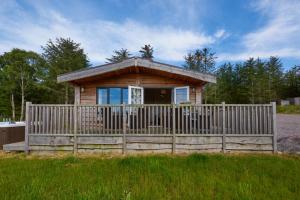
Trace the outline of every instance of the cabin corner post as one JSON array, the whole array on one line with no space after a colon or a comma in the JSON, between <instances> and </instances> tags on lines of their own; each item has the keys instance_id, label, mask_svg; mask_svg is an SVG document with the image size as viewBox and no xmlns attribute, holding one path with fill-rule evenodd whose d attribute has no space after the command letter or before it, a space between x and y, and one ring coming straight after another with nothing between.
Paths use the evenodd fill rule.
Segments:
<instances>
[{"instance_id":1,"label":"cabin corner post","mask_svg":"<svg viewBox=\"0 0 300 200\"><path fill-rule=\"evenodd\" d=\"M196 92L196 104L198 105L202 104L202 86L197 86L195 90Z\"/></svg>"},{"instance_id":2,"label":"cabin corner post","mask_svg":"<svg viewBox=\"0 0 300 200\"><path fill-rule=\"evenodd\" d=\"M126 118L126 108L124 102L122 105L122 126L123 144L122 153L125 154L126 154L126 130L127 132L126 127L127 129L126 125L127 127L126 123L127 119Z\"/></svg>"},{"instance_id":3,"label":"cabin corner post","mask_svg":"<svg viewBox=\"0 0 300 200\"><path fill-rule=\"evenodd\" d=\"M26 102L25 121L26 119L25 124L25 147L24 149L26 154L29 154L29 134L30 118L29 120L30 116L30 107L32 103L30 102Z\"/></svg>"},{"instance_id":4,"label":"cabin corner post","mask_svg":"<svg viewBox=\"0 0 300 200\"><path fill-rule=\"evenodd\" d=\"M81 94L80 95L81 91L79 90L81 90L80 86L75 86L74 89L74 94L75 92L74 98L74 102L78 104L80 104Z\"/></svg>"},{"instance_id":5,"label":"cabin corner post","mask_svg":"<svg viewBox=\"0 0 300 200\"><path fill-rule=\"evenodd\" d=\"M176 118L175 113L175 104L172 104L172 152L173 154L176 153L176 131L175 127L176 129L175 120L176 122L175 116Z\"/></svg>"},{"instance_id":6,"label":"cabin corner post","mask_svg":"<svg viewBox=\"0 0 300 200\"><path fill-rule=\"evenodd\" d=\"M222 150L225 154L226 150L226 111L225 102L222 102L222 119L223 117L222 124Z\"/></svg>"},{"instance_id":7,"label":"cabin corner post","mask_svg":"<svg viewBox=\"0 0 300 200\"><path fill-rule=\"evenodd\" d=\"M75 102L74 105L74 125L73 138L74 142L73 142L74 144L73 149L73 153L76 154L78 150L77 138L78 124L77 108L77 102Z\"/></svg>"},{"instance_id":8,"label":"cabin corner post","mask_svg":"<svg viewBox=\"0 0 300 200\"><path fill-rule=\"evenodd\" d=\"M271 102L272 108L272 112L273 128L273 152L276 153L277 153L277 129L276 114L276 102Z\"/></svg>"}]
</instances>

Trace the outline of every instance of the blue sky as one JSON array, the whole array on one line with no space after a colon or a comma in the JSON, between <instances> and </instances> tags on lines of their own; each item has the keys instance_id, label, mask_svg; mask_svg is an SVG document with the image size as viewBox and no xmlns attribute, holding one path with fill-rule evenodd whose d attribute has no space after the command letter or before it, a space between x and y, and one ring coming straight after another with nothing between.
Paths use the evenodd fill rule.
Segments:
<instances>
[{"instance_id":1,"label":"blue sky","mask_svg":"<svg viewBox=\"0 0 300 200\"><path fill-rule=\"evenodd\" d=\"M173 64L182 65L184 55L197 48L210 47L216 52L218 64L229 61L234 62L239 62L251 57L258 57L265 59L271 56L279 56L286 68L300 64L300 0L260 0L256 1L220 0L213 1L209 0L149 0L145 1L139 0L101 0L97 1L81 0L21 1L1 0L0 13L0 53L8 51L15 47L41 52L41 46L46 44L47 40L59 37L69 37L81 44L93 65L105 63L105 58L109 57L115 49L128 48L132 54L137 55L141 45L150 44L154 47L156 60Z\"/></svg>"}]
</instances>

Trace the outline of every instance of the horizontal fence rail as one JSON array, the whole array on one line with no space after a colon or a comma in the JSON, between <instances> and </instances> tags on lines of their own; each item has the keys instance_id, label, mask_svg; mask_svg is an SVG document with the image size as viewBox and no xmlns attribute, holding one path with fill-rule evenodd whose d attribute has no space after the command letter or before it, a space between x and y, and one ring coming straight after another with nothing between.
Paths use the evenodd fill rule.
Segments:
<instances>
[{"instance_id":1,"label":"horizontal fence rail","mask_svg":"<svg viewBox=\"0 0 300 200\"><path fill-rule=\"evenodd\" d=\"M149 104L139 105L60 105L35 104L27 103L26 118L26 135L72 136L128 136L191 136L223 136L223 146L225 146L225 136L235 135L254 136L274 136L276 131L275 120L275 103L267 104L208 104L194 105L184 104L180 105L170 104L153 105Z\"/></svg>"}]
</instances>

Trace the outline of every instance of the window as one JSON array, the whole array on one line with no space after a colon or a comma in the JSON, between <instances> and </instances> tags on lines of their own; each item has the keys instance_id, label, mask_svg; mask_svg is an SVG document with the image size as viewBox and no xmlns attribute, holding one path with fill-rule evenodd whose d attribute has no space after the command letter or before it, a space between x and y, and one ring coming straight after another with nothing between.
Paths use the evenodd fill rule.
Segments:
<instances>
[{"instance_id":1,"label":"window","mask_svg":"<svg viewBox=\"0 0 300 200\"><path fill-rule=\"evenodd\" d=\"M110 88L109 91L109 104L121 104L121 98L122 94L121 92L121 88Z\"/></svg>"},{"instance_id":2,"label":"window","mask_svg":"<svg viewBox=\"0 0 300 200\"><path fill-rule=\"evenodd\" d=\"M127 104L128 104L128 89L127 88L123 88L122 91L122 103Z\"/></svg>"},{"instance_id":3,"label":"window","mask_svg":"<svg viewBox=\"0 0 300 200\"><path fill-rule=\"evenodd\" d=\"M174 102L175 104L179 104L184 102L188 102L189 100L189 87L187 86L185 87L180 87L174 88Z\"/></svg>"},{"instance_id":4,"label":"window","mask_svg":"<svg viewBox=\"0 0 300 200\"><path fill-rule=\"evenodd\" d=\"M98 88L97 91L97 104L121 104L123 103L127 104L128 100L128 89L126 88Z\"/></svg>"},{"instance_id":5,"label":"window","mask_svg":"<svg viewBox=\"0 0 300 200\"><path fill-rule=\"evenodd\" d=\"M98 101L97 104L108 104L108 89L98 89L98 99L97 97Z\"/></svg>"}]
</instances>

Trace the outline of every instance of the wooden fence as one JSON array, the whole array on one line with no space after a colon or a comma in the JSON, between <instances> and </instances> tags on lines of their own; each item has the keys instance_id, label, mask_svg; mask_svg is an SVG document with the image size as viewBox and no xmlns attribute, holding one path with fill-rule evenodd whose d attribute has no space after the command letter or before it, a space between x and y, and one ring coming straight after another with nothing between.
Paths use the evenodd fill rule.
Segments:
<instances>
[{"instance_id":1,"label":"wooden fence","mask_svg":"<svg viewBox=\"0 0 300 200\"><path fill-rule=\"evenodd\" d=\"M238 105L228 104L216 104L212 105L208 104L198 105L171 105L167 104L157 105L58 105L32 104L29 102L26 105L26 151L33 150L54 150L91 151L100 150L101 152L112 151L125 152L129 151L174 152L196 151L200 150L215 151L251 150L270 151L276 151L276 103L255 105L245 104Z\"/></svg>"}]
</instances>

